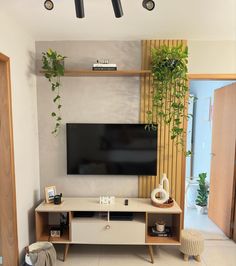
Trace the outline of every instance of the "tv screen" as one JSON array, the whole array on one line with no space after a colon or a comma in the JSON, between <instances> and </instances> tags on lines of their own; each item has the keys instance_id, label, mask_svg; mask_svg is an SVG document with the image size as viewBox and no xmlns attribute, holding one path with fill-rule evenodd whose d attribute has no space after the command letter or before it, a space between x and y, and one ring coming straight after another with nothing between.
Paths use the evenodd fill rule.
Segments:
<instances>
[{"instance_id":1,"label":"tv screen","mask_svg":"<svg viewBox=\"0 0 236 266\"><path fill-rule=\"evenodd\" d=\"M156 175L157 167L157 131L151 131L145 130L145 124L88 124L70 123L66 125L67 137L67 174L70 175L124 175Z\"/></svg>"}]
</instances>

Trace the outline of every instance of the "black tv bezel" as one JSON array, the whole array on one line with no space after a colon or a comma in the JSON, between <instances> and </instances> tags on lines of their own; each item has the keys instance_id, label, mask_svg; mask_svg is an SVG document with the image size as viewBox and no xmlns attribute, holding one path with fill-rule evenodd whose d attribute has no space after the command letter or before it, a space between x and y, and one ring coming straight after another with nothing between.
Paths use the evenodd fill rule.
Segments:
<instances>
[{"instance_id":1,"label":"black tv bezel","mask_svg":"<svg viewBox=\"0 0 236 266\"><path fill-rule=\"evenodd\" d=\"M74 174L68 173L68 151L68 133L67 135L68 129L68 125L143 125L145 131L145 129L146 123L66 123L66 154L67 162L66 160L67 170L67 175L70 176L156 176L157 174L157 166L156 169L156 173L154 174L149 175L145 174L111 174L107 173L99 174L101 173L93 174L85 174L87 173L82 174L78 173L79 174ZM156 150L157 152L158 142L158 125L156 125L156 134L157 139L156 146ZM158 162L158 154L156 157L156 166Z\"/></svg>"}]
</instances>

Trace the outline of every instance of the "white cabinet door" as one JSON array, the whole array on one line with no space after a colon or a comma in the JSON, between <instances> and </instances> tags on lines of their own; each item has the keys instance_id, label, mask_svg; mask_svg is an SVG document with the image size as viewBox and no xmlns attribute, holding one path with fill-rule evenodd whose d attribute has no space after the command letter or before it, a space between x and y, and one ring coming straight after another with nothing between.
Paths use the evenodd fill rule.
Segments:
<instances>
[{"instance_id":1,"label":"white cabinet door","mask_svg":"<svg viewBox=\"0 0 236 266\"><path fill-rule=\"evenodd\" d=\"M71 225L72 235L72 243L95 244L140 244L145 243L145 222L135 220L131 221L111 221L109 222L105 221L101 221L92 219L74 218Z\"/></svg>"}]
</instances>

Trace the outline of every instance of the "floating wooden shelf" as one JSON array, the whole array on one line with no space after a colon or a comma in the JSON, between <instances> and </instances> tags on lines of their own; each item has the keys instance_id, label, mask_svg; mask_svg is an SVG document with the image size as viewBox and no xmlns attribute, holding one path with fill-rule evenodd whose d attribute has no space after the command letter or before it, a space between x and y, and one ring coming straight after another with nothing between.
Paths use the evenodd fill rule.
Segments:
<instances>
[{"instance_id":1,"label":"floating wooden shelf","mask_svg":"<svg viewBox=\"0 0 236 266\"><path fill-rule=\"evenodd\" d=\"M121 70L107 71L89 70L66 70L65 73L64 77L69 77L88 76L136 76L149 75L151 74L151 70ZM40 71L41 74L45 73L43 72L45 71Z\"/></svg>"}]
</instances>

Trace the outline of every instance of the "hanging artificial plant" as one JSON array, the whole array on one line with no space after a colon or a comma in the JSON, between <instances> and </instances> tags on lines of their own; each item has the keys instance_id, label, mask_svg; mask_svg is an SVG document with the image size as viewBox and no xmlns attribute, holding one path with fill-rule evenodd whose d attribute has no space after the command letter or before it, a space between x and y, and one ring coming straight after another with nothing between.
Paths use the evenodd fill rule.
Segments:
<instances>
[{"instance_id":1,"label":"hanging artificial plant","mask_svg":"<svg viewBox=\"0 0 236 266\"><path fill-rule=\"evenodd\" d=\"M51 116L55 119L55 125L53 130L52 133L53 134L57 135L59 132L61 124L62 119L61 114L61 99L60 92L61 84L60 77L65 75L64 74L64 60L66 57L59 54L55 51L54 51L50 49L46 52L42 52L42 68L44 71L44 76L47 78L51 85L51 89L54 94L53 101L56 105L56 111L51 112Z\"/></svg>"},{"instance_id":2,"label":"hanging artificial plant","mask_svg":"<svg viewBox=\"0 0 236 266\"><path fill-rule=\"evenodd\" d=\"M187 114L186 98L188 94L187 77L188 49L182 46L170 47L164 45L158 48L152 49L151 57L152 63L153 87L152 101L153 105L152 109L147 112L148 123L147 128L156 130L155 120L158 123L162 122L170 126L170 135L172 140L175 140L176 144L184 147L184 134L183 119L190 117Z\"/></svg>"}]
</instances>

